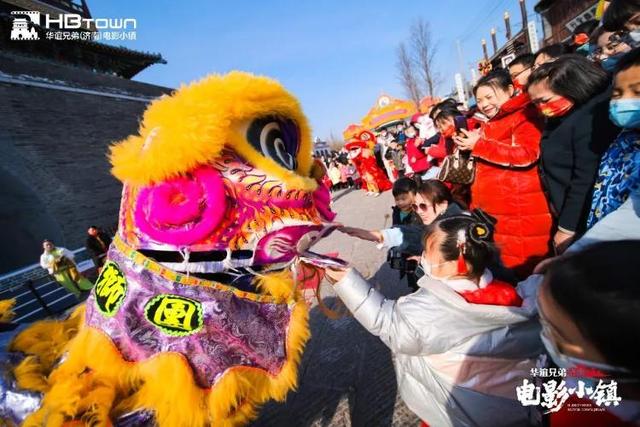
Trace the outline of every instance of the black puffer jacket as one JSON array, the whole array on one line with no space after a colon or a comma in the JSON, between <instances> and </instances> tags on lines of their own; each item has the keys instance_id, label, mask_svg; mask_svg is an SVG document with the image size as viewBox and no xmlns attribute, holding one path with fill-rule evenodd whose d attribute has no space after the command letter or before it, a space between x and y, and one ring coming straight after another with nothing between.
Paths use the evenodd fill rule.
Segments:
<instances>
[{"instance_id":1,"label":"black puffer jacket","mask_svg":"<svg viewBox=\"0 0 640 427\"><path fill-rule=\"evenodd\" d=\"M590 206L592 189L595 181L601 156L613 141L620 130L609 119L609 102L611 95L611 89L607 89L584 104L563 117L548 119L543 132L541 141L540 174L551 210L557 221L558 226L566 230L580 233L584 231Z\"/></svg>"}]
</instances>

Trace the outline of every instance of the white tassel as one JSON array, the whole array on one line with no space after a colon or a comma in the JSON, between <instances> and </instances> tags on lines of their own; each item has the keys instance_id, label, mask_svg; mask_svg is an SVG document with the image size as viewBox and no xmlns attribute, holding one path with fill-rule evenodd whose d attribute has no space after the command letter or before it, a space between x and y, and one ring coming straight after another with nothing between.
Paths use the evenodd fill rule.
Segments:
<instances>
[{"instance_id":1,"label":"white tassel","mask_svg":"<svg viewBox=\"0 0 640 427\"><path fill-rule=\"evenodd\" d=\"M294 260L292 262L290 266L290 269L292 273L293 282L293 294L295 295L296 292L298 288L299 283L298 282L297 268L299 264L300 260L298 256L296 256Z\"/></svg>"},{"instance_id":2,"label":"white tassel","mask_svg":"<svg viewBox=\"0 0 640 427\"><path fill-rule=\"evenodd\" d=\"M190 270L189 262L190 254L190 249L187 247L185 247L179 250L179 252L183 258L183 266L188 278L189 278Z\"/></svg>"},{"instance_id":3,"label":"white tassel","mask_svg":"<svg viewBox=\"0 0 640 427\"><path fill-rule=\"evenodd\" d=\"M222 262L223 267L224 271L235 270L235 266L233 265L231 257L232 253L230 247L226 249L226 254L225 258Z\"/></svg>"}]
</instances>

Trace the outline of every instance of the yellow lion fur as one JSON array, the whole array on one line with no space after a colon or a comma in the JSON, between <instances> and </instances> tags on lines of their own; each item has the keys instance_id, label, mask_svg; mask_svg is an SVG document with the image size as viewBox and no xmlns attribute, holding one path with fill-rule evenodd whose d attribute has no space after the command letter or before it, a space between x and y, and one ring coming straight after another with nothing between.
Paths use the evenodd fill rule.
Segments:
<instances>
[{"instance_id":1,"label":"yellow lion fur","mask_svg":"<svg viewBox=\"0 0 640 427\"><path fill-rule=\"evenodd\" d=\"M272 273L267 276L258 276L255 281L258 288L259 289L275 297L276 301L280 303L284 302L289 299L292 293L292 276L290 271L284 271L279 273Z\"/></svg>"},{"instance_id":2,"label":"yellow lion fur","mask_svg":"<svg viewBox=\"0 0 640 427\"><path fill-rule=\"evenodd\" d=\"M14 373L21 388L45 393L41 408L26 419L24 427L61 426L66 420L78 418L86 425L109 425L109 420L135 409L147 409L153 411L159 426L215 426L228 427L241 425L257 416L256 406L270 399L284 400L288 392L297 386L297 371L304 346L310 335L308 328L308 309L299 293L291 289L293 280L290 272L260 277L260 286L269 293L271 289L282 296L288 282L290 304L294 304L286 340L287 358L280 372L275 377L259 369L239 367L229 369L210 390L202 389L195 383L191 369L183 356L177 353L162 353L141 362L126 362L109 338L101 331L90 327L82 327L78 332L79 322L84 311L82 307L64 322L40 321L17 336L11 346L13 351L22 351L29 355L16 369ZM54 369L54 363L64 354L67 358Z\"/></svg>"},{"instance_id":3,"label":"yellow lion fur","mask_svg":"<svg viewBox=\"0 0 640 427\"><path fill-rule=\"evenodd\" d=\"M161 353L140 362L126 362L103 331L83 326L84 306L80 307L65 321L40 321L15 337L10 349L28 355L14 370L19 387L45 393L40 409L28 417L23 426L63 426L75 420L85 425L108 426L111 420L132 410L144 409L151 410L160 427L238 426L257 416L256 407L269 399L284 400L288 392L297 386L297 372L304 346L310 335L308 327L308 309L300 293L295 288L291 271L257 277L256 284L261 290L293 306L286 342L286 360L280 372L274 377L261 370L243 367L230 368L209 391L198 387L187 361L179 353ZM181 88L171 96L154 101L145 113L138 133L113 146L110 154L113 175L129 185L142 186L177 176L216 159L227 145L255 166L280 179L290 188L314 190L318 184L311 177L311 130L297 100L278 83L270 79L234 71L225 76L215 75ZM289 171L255 150L244 138L244 129L253 118L278 115L295 120L301 133L297 171Z\"/></svg>"},{"instance_id":4,"label":"yellow lion fur","mask_svg":"<svg viewBox=\"0 0 640 427\"><path fill-rule=\"evenodd\" d=\"M27 329L18 334L12 341L9 347L9 351L22 352L27 356L14 368L14 373L18 386L25 389L42 392L48 391L49 387L47 377L62 355L68 342L76 335L84 320L84 306L80 306L66 319L62 321L52 320L45 320L36 322Z\"/></svg>"},{"instance_id":5,"label":"yellow lion fur","mask_svg":"<svg viewBox=\"0 0 640 427\"><path fill-rule=\"evenodd\" d=\"M316 182L309 177L312 161L310 154L312 150L311 131L307 120L302 111L298 101L277 82L271 79L235 71L223 76L213 75L183 87L169 97L165 96L153 102L145 112L138 135L133 135L112 147L110 156L114 175L122 181L134 186L141 186L175 177L219 157L224 146L230 147L258 168L284 181L294 189L315 190ZM269 115L279 115L295 120L300 131L300 141L297 171L289 171L257 151L244 138L244 128L252 119Z\"/></svg>"},{"instance_id":6,"label":"yellow lion fur","mask_svg":"<svg viewBox=\"0 0 640 427\"><path fill-rule=\"evenodd\" d=\"M15 314L13 311L13 309L16 303L16 299L10 299L6 300L0 300L0 323L8 323L14 318Z\"/></svg>"}]
</instances>

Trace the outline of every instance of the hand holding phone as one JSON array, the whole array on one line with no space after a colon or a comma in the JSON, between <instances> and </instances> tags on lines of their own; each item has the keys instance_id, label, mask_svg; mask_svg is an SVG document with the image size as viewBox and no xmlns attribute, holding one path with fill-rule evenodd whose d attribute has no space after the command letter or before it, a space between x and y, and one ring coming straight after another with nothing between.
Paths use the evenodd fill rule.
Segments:
<instances>
[{"instance_id":1,"label":"hand holding phone","mask_svg":"<svg viewBox=\"0 0 640 427\"><path fill-rule=\"evenodd\" d=\"M469 151L473 149L480 138L480 133L477 131L469 131L465 129L461 129L461 136L456 135L453 139L457 147L457 148L463 151Z\"/></svg>"}]
</instances>

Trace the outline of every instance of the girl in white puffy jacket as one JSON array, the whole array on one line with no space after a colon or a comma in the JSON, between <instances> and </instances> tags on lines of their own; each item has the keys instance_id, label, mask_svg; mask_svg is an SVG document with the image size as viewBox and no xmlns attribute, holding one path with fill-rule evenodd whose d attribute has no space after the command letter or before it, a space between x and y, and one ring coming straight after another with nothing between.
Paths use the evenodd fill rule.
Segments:
<instances>
[{"instance_id":1,"label":"girl in white puffy jacket","mask_svg":"<svg viewBox=\"0 0 640 427\"><path fill-rule=\"evenodd\" d=\"M508 284L496 281L487 267L497 254L492 239L492 226L482 216L451 216L433 223L428 231L421 263L425 275L418 283L420 290L396 300L389 300L369 285L355 269L327 270L327 275L339 297L363 326L383 341L393 352L399 391L407 406L429 426L517 426L538 425L540 417L534 407L524 407L516 398L516 387L528 378L539 354L543 352L536 308L536 291L542 276L534 276L514 288Z\"/></svg>"}]
</instances>

